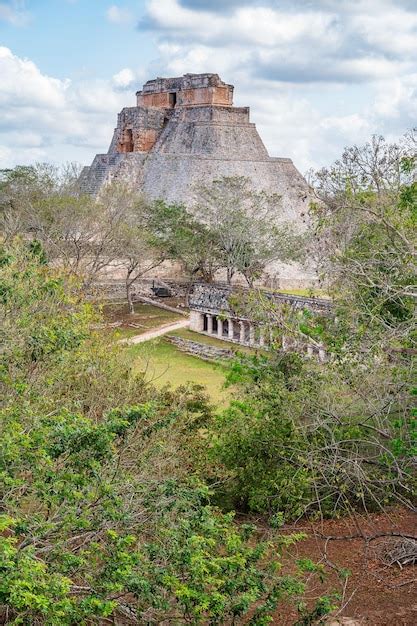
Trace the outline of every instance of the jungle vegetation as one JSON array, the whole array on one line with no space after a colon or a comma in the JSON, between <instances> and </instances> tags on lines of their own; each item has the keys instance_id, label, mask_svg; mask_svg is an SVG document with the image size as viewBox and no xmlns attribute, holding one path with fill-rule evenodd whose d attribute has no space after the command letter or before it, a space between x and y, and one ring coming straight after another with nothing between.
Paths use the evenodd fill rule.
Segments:
<instances>
[{"instance_id":1,"label":"jungle vegetation","mask_svg":"<svg viewBox=\"0 0 417 626\"><path fill-rule=\"evenodd\" d=\"M0 610L4 623L61 625L100 623L171 624L267 624L280 602L298 602L301 624L313 624L333 608L334 598L322 597L307 606L302 601L307 577L324 575L323 567L305 559L296 561L290 573L281 569L282 552L302 536L280 532L283 523L306 516L317 518L380 510L397 502L416 511L417 416L415 407L417 166L415 136L411 133L394 145L376 137L364 146L347 149L335 165L317 172L313 181L318 201L311 206L311 228L305 243L307 255L314 252L322 279L334 302L334 315L320 318L305 311L277 313L276 327L324 345L329 358L322 365L292 352L240 356L232 362L226 379L236 388L228 407L215 411L200 385L156 388L135 372L118 345L95 330L101 314L85 293L101 268L120 260L120 249L129 250L126 268L127 282L140 276L145 261L154 265L166 258L179 258L190 273L211 279L210 271L221 261L229 272L247 270L249 283L271 252L262 236L255 252L240 239L239 267L224 251L217 230L189 215L184 207L156 203L152 213L140 198L116 185L95 201L78 193L74 170L59 173L45 166L15 168L1 173L0 192L1 230L0 277L1 354L0 473ZM201 195L207 205L222 186L229 207L234 197L239 212L239 188L248 193L242 181L226 181ZM241 513L262 515L269 531L260 533L253 524L238 518ZM256 297L258 318L272 315L260 292ZM250 195L246 202L267 202ZM213 249L214 258L200 257Z\"/></svg>"}]
</instances>

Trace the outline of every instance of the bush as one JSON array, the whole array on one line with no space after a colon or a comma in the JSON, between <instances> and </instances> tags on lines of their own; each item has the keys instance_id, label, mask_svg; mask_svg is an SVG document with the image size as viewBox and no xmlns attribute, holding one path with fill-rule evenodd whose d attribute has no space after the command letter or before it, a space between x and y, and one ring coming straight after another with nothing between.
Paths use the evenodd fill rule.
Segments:
<instances>
[{"instance_id":1,"label":"bush","mask_svg":"<svg viewBox=\"0 0 417 626\"><path fill-rule=\"evenodd\" d=\"M274 537L261 542L255 527L236 523L232 513L226 514L211 504L211 491L196 477L193 461L207 446L201 433L213 414L201 389L186 386L175 391L168 388L161 391L151 388L126 365L124 356L91 329L98 319L71 279L47 266L36 247L20 243L3 250L0 277L2 300L4 350L2 357L3 404L0 413L0 611L5 623L59 625L87 624L110 618L123 623L160 623L168 619L177 623L226 624L249 619L260 626L268 623L279 600L303 594L304 569L289 577L280 573L281 549L301 536Z\"/></svg>"}]
</instances>

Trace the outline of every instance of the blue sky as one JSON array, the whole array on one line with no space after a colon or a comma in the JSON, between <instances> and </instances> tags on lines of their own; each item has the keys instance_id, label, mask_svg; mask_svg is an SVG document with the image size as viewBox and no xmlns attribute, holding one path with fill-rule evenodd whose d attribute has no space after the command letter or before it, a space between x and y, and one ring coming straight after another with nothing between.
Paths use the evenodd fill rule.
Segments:
<instances>
[{"instance_id":1,"label":"blue sky","mask_svg":"<svg viewBox=\"0 0 417 626\"><path fill-rule=\"evenodd\" d=\"M114 0L0 0L0 167L45 160L90 162L95 153L107 151L118 110L134 104L134 92L149 78L204 71L217 72L225 81L235 84L235 104L251 106L251 113L271 156L291 156L301 171L326 164L338 157L345 145L364 141L375 133L395 138L417 124L417 1L410 0Z\"/></svg>"}]
</instances>

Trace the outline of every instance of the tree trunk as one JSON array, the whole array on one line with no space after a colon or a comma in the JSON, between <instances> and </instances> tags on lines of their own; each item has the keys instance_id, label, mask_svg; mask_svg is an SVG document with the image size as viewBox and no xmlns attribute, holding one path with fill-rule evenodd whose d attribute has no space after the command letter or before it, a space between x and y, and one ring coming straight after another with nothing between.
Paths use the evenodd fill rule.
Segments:
<instances>
[{"instance_id":1,"label":"tree trunk","mask_svg":"<svg viewBox=\"0 0 417 626\"><path fill-rule=\"evenodd\" d=\"M131 284L131 282L127 277L126 282L126 293L129 310L130 314L134 314L134 306L132 298L131 289L132 282Z\"/></svg>"}]
</instances>

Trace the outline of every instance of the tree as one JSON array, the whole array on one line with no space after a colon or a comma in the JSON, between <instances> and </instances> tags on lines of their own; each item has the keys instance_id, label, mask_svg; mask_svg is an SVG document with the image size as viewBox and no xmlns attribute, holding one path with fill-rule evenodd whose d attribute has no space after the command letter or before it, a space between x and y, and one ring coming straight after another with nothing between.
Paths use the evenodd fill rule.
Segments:
<instances>
[{"instance_id":1,"label":"tree","mask_svg":"<svg viewBox=\"0 0 417 626\"><path fill-rule=\"evenodd\" d=\"M389 144L381 137L376 137L362 147L346 149L342 158L329 168L317 172L316 189L320 203L313 207L316 223L315 236L319 253L318 261L322 276L336 297L340 307L345 304L356 327L352 337L358 337L358 320L365 321L359 338L363 342L366 331L371 330L370 342L374 342L378 335L387 349L396 339L406 343L415 320L416 276L416 224L417 220L416 147L414 136L410 134L396 144Z\"/></svg>"},{"instance_id":2,"label":"tree","mask_svg":"<svg viewBox=\"0 0 417 626\"><path fill-rule=\"evenodd\" d=\"M174 204L169 206L163 201L158 201L151 205L147 220L147 226L151 234L151 241L153 245L163 250L167 258L180 261L187 276L191 279L198 277L207 282L212 282L216 273L221 266L221 254L215 234L204 224L200 222L182 205Z\"/></svg>"},{"instance_id":3,"label":"tree","mask_svg":"<svg viewBox=\"0 0 417 626\"><path fill-rule=\"evenodd\" d=\"M301 249L300 238L288 224L280 223L280 197L276 194L254 191L248 178L242 177L224 177L207 186L200 186L196 192L197 204L193 211L197 219L208 228L217 244L219 250L222 268L226 270L227 282L230 283L235 273L240 272L251 287L255 280L261 276L266 265L274 260L297 260Z\"/></svg>"},{"instance_id":4,"label":"tree","mask_svg":"<svg viewBox=\"0 0 417 626\"><path fill-rule=\"evenodd\" d=\"M77 168L69 166L60 170L46 165L41 164L31 167L18 167L13 170L3 171L0 187L0 206L2 210L2 231L6 237L12 237L17 233L21 233L28 238L37 239L41 244L50 262L60 265L75 275L82 276L87 285L94 281L107 267L117 265L121 251L120 246L126 237L127 225L131 225L133 213L141 219L143 201L137 193L125 184L115 182L104 187L97 199L80 192L78 187Z\"/></svg>"},{"instance_id":5,"label":"tree","mask_svg":"<svg viewBox=\"0 0 417 626\"><path fill-rule=\"evenodd\" d=\"M143 200L138 198L131 206L124 216L122 221L117 230L116 239L116 246L118 250L118 266L125 269L125 279L126 295L130 312L134 314L134 306L132 298L132 287L138 279L151 270L159 266L165 260L166 252L160 242L157 242L149 231L149 225L147 222L147 205Z\"/></svg>"},{"instance_id":6,"label":"tree","mask_svg":"<svg viewBox=\"0 0 417 626\"><path fill-rule=\"evenodd\" d=\"M68 625L104 621L127 624L171 622L205 624L267 623L280 600L303 595L305 575L311 576L312 567L297 569L291 577L280 572L280 555L284 547L302 536L273 536L261 542L253 525L235 523L232 512L226 514L211 504L211 491L197 475L192 462L207 445L201 434L212 413L202 392L190 387L158 390L146 384L129 364L125 351L91 330L96 317L90 304L84 302L75 279L62 269L45 264L41 248L14 239L0 248L0 318L2 322L0 437L1 510L0 515L0 614L5 623Z\"/></svg>"},{"instance_id":7,"label":"tree","mask_svg":"<svg viewBox=\"0 0 417 626\"><path fill-rule=\"evenodd\" d=\"M285 333L320 342L327 352L327 362L320 365L291 353L241 358L232 366L231 381L238 385L238 398L223 414L215 426L213 435L214 465L222 463L229 479L223 488L237 505L260 511L282 511L291 517L317 511L324 515L376 510L395 502L415 510L417 494L417 423L415 418L416 290L417 214L416 153L413 135L396 145L392 147L379 138L363 146L345 150L342 160L317 175L318 202L312 207L313 224L322 272L333 298L333 315L320 317L304 310L273 311L267 299L264 308L262 294L256 299L259 319L285 327Z\"/></svg>"}]
</instances>

